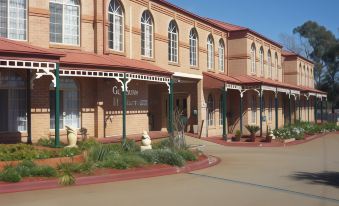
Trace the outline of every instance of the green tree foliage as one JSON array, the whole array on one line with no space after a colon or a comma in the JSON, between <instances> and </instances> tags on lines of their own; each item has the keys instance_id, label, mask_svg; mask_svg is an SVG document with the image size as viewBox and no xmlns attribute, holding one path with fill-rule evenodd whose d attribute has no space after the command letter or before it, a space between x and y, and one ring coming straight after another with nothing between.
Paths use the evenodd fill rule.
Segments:
<instances>
[{"instance_id":1,"label":"green tree foliage","mask_svg":"<svg viewBox=\"0 0 339 206\"><path fill-rule=\"evenodd\" d=\"M313 49L309 56L315 63L314 74L317 88L320 88L324 69L327 65L323 58L328 49L332 47L337 41L333 33L325 28L325 27L320 25L316 22L312 21L307 21L302 26L296 27L293 31L294 34L298 33L301 37L307 39L308 42Z\"/></svg>"},{"instance_id":2,"label":"green tree foliage","mask_svg":"<svg viewBox=\"0 0 339 206\"><path fill-rule=\"evenodd\" d=\"M299 34L301 38L306 39L312 48L312 52L310 52L309 57L315 62L314 69L314 75L316 83L316 87L323 90L328 92L328 99L333 103L332 110L333 111L336 104L339 105L339 98L337 94L339 93L339 84L338 86L339 78L339 41L332 32L328 30L323 26L320 25L316 22L310 21L306 21L302 26L296 27L293 31L294 34Z\"/></svg>"}]
</instances>

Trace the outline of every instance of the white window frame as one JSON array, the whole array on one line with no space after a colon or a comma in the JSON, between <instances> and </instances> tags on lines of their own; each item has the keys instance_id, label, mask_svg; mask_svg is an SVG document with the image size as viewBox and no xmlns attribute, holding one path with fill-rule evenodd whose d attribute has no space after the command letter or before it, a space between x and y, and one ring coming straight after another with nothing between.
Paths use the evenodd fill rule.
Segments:
<instances>
[{"instance_id":1,"label":"white window frame","mask_svg":"<svg viewBox=\"0 0 339 206\"><path fill-rule=\"evenodd\" d=\"M264 76L264 51L262 47L261 47L259 51L260 61L260 70L261 76Z\"/></svg>"},{"instance_id":2,"label":"white window frame","mask_svg":"<svg viewBox=\"0 0 339 206\"><path fill-rule=\"evenodd\" d=\"M80 20L81 14L80 4L79 0L76 0L77 4L70 4L66 3L68 2L67 0L50 0L49 4L57 4L62 5L62 23L61 21L62 28L62 42L58 42L52 41L51 37L50 40L50 42L54 44L58 44L75 46L79 46L81 41L81 24ZM77 43L75 44L67 42L66 44L66 37L64 37L70 34L65 35L65 31L66 31L65 27L67 26L65 22L66 22L66 8L67 6L71 6L77 8L78 13L77 14L77 36L76 34L77 39ZM50 34L51 36L51 32L50 30ZM50 6L49 9L51 10ZM61 3L60 1L61 1L63 2ZM72 35L73 37L75 36L73 35ZM72 16L74 16L73 14ZM50 23L51 25L51 22Z\"/></svg>"},{"instance_id":3,"label":"white window frame","mask_svg":"<svg viewBox=\"0 0 339 206\"><path fill-rule=\"evenodd\" d=\"M272 65L272 58L270 50L268 52L268 57L267 55L268 59L268 62L267 60L268 64L268 77L271 78L272 78L272 68L273 70Z\"/></svg>"},{"instance_id":4,"label":"white window frame","mask_svg":"<svg viewBox=\"0 0 339 206\"><path fill-rule=\"evenodd\" d=\"M176 24L175 20L172 20L169 25L168 30L168 61L172 63L178 63L178 50L179 52L178 43L178 38L179 34L177 23Z\"/></svg>"},{"instance_id":5,"label":"white window frame","mask_svg":"<svg viewBox=\"0 0 339 206\"><path fill-rule=\"evenodd\" d=\"M7 6L6 4L7 13L5 19L6 17L6 36L0 36L6 38L19 41L27 41L28 21L28 4L27 0L21 0L25 2L25 8L22 10L25 12L24 19L20 18L19 17L19 8L17 7L11 7L11 2L12 4L14 0L7 0ZM19 19L24 21L25 22L24 26L24 37L23 39L17 38L13 38L13 36L10 36L10 30L14 30L13 29L16 31L16 35L20 35L18 33L19 30L23 30L19 28ZM10 8L15 8L16 12L15 21L15 28L11 28L10 25L11 27L10 20L13 18L10 18Z\"/></svg>"},{"instance_id":6,"label":"white window frame","mask_svg":"<svg viewBox=\"0 0 339 206\"><path fill-rule=\"evenodd\" d=\"M257 95L252 95L251 104L251 124L256 124L257 120Z\"/></svg>"},{"instance_id":7,"label":"white window frame","mask_svg":"<svg viewBox=\"0 0 339 206\"><path fill-rule=\"evenodd\" d=\"M207 122L209 127L212 126L214 126L214 114L215 116L214 112L215 108L214 110L214 99L211 93L208 97L207 108L207 112L208 118Z\"/></svg>"},{"instance_id":8,"label":"white window frame","mask_svg":"<svg viewBox=\"0 0 339 206\"><path fill-rule=\"evenodd\" d=\"M208 37L207 42L207 67L209 70L213 70L214 68L214 41L212 36L211 33Z\"/></svg>"},{"instance_id":9,"label":"white window frame","mask_svg":"<svg viewBox=\"0 0 339 206\"><path fill-rule=\"evenodd\" d=\"M141 54L143 57L152 58L153 58L153 48L154 43L153 27L154 29L153 23L153 19L151 14L150 11L147 10L143 12L141 19Z\"/></svg>"},{"instance_id":10,"label":"white window frame","mask_svg":"<svg viewBox=\"0 0 339 206\"><path fill-rule=\"evenodd\" d=\"M250 49L251 57L251 74L256 74L256 47L254 43L251 45L251 51Z\"/></svg>"},{"instance_id":11,"label":"white window frame","mask_svg":"<svg viewBox=\"0 0 339 206\"><path fill-rule=\"evenodd\" d=\"M198 65L198 35L196 30L194 29L196 28L192 28L190 32L189 40L189 44L190 50L189 48L190 56L190 66L193 67L197 67Z\"/></svg>"},{"instance_id":12,"label":"white window frame","mask_svg":"<svg viewBox=\"0 0 339 206\"><path fill-rule=\"evenodd\" d=\"M113 30L111 35L110 30L109 28L108 30L108 34L109 38L108 37L109 45L109 49L118 52L123 52L124 50L124 37L125 39L124 32L124 26L125 28L124 21L124 11L121 2L120 2L117 0L111 0L109 4L108 15L108 19L109 27L112 26ZM118 26L121 27L120 33L118 34L119 38L113 38L117 35L116 26L115 24L117 17L120 21L121 19L121 25ZM110 22L110 17L112 16L113 18L113 22ZM112 41L112 49L110 46L110 41ZM113 12L110 11L110 7L111 8ZM111 38L112 36L112 40L109 39ZM118 42L115 41L118 40ZM112 5L113 2L113 7Z\"/></svg>"},{"instance_id":13,"label":"white window frame","mask_svg":"<svg viewBox=\"0 0 339 206\"><path fill-rule=\"evenodd\" d=\"M219 71L221 72L225 72L225 45L222 39L220 39L219 44L218 53L219 51Z\"/></svg>"}]
</instances>

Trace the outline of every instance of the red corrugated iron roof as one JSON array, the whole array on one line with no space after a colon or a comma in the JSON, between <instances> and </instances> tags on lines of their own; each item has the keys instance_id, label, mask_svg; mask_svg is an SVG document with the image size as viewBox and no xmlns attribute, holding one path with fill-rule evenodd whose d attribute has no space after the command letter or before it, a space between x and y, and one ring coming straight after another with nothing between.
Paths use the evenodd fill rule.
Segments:
<instances>
[{"instance_id":1,"label":"red corrugated iron roof","mask_svg":"<svg viewBox=\"0 0 339 206\"><path fill-rule=\"evenodd\" d=\"M228 83L236 84L240 84L241 82L234 78L230 76L228 76L225 74L216 73L212 72L203 72L203 75L207 76L212 77L215 79Z\"/></svg>"},{"instance_id":2,"label":"red corrugated iron roof","mask_svg":"<svg viewBox=\"0 0 339 206\"><path fill-rule=\"evenodd\" d=\"M327 94L328 93L314 88L313 88L301 86L297 86L303 91L306 92L310 92L323 94Z\"/></svg>"},{"instance_id":3,"label":"red corrugated iron roof","mask_svg":"<svg viewBox=\"0 0 339 206\"><path fill-rule=\"evenodd\" d=\"M16 56L20 57L20 55L29 56L36 56L39 58L51 58L56 59L54 58L59 58L65 55L63 52L47 49L35 46L33 46L25 42L17 41L15 41L0 37L0 52L2 55L9 56Z\"/></svg>"},{"instance_id":4,"label":"red corrugated iron roof","mask_svg":"<svg viewBox=\"0 0 339 206\"><path fill-rule=\"evenodd\" d=\"M225 30L229 32L247 31L248 32L260 37L260 38L264 39L269 42L279 47L280 48L284 47L279 43L271 39L270 39L263 35L249 28L236 25L232 24L217 20L208 18L205 19L212 23L218 26L223 28Z\"/></svg>"},{"instance_id":5,"label":"red corrugated iron roof","mask_svg":"<svg viewBox=\"0 0 339 206\"><path fill-rule=\"evenodd\" d=\"M159 67L150 63L144 61L131 59L123 56L113 55L98 55L94 53L78 51L65 51L66 56L61 58L61 67L68 68L76 67L79 69L88 69L88 67L95 69L115 70L118 71L132 70L134 72L155 73L159 74L168 75L174 74L173 73Z\"/></svg>"},{"instance_id":6,"label":"red corrugated iron roof","mask_svg":"<svg viewBox=\"0 0 339 206\"><path fill-rule=\"evenodd\" d=\"M312 63L310 64L314 64L314 63L313 61L308 59L308 58L303 57L303 56L298 54L291 51L283 50L282 52L282 56L289 57L298 57L305 60L306 61Z\"/></svg>"}]
</instances>

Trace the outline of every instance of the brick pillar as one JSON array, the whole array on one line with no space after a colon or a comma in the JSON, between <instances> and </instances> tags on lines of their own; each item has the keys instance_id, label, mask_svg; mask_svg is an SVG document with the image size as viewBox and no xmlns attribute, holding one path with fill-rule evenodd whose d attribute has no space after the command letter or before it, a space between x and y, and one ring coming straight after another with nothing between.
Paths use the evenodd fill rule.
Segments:
<instances>
[{"instance_id":1,"label":"brick pillar","mask_svg":"<svg viewBox=\"0 0 339 206\"><path fill-rule=\"evenodd\" d=\"M95 53L99 54L103 54L104 52L104 43L104 21L104 8L107 8L104 6L107 1L108 0L95 0L94 3L95 8L94 9L94 33L95 41L94 43Z\"/></svg>"}]
</instances>

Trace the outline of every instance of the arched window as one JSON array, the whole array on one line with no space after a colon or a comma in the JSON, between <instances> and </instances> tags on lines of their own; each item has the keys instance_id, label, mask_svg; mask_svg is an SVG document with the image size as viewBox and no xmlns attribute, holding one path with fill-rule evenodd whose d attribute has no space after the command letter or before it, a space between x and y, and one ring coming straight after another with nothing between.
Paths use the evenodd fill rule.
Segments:
<instances>
[{"instance_id":1,"label":"arched window","mask_svg":"<svg viewBox=\"0 0 339 206\"><path fill-rule=\"evenodd\" d=\"M279 77L278 79L279 75L279 73L278 70L279 72L278 65L278 56L276 52L275 55L275 74L274 76L278 81Z\"/></svg>"},{"instance_id":2,"label":"arched window","mask_svg":"<svg viewBox=\"0 0 339 206\"><path fill-rule=\"evenodd\" d=\"M212 36L211 33L208 37L207 42L207 68L209 69L213 69L214 67L214 41Z\"/></svg>"},{"instance_id":3,"label":"arched window","mask_svg":"<svg viewBox=\"0 0 339 206\"><path fill-rule=\"evenodd\" d=\"M20 40L26 40L27 28L27 0L0 0L0 37L3 37L11 39Z\"/></svg>"},{"instance_id":4,"label":"arched window","mask_svg":"<svg viewBox=\"0 0 339 206\"><path fill-rule=\"evenodd\" d=\"M190 52L190 66L194 66L193 67L197 66L198 56L198 36L197 32L195 28L192 28L190 32L189 40Z\"/></svg>"},{"instance_id":5,"label":"arched window","mask_svg":"<svg viewBox=\"0 0 339 206\"><path fill-rule=\"evenodd\" d=\"M214 101L212 96L211 93L208 97L207 107L208 113L208 121L207 119L208 126L213 126L214 124Z\"/></svg>"},{"instance_id":6,"label":"arched window","mask_svg":"<svg viewBox=\"0 0 339 206\"><path fill-rule=\"evenodd\" d=\"M223 96L221 93L219 101L219 125L223 125Z\"/></svg>"},{"instance_id":7,"label":"arched window","mask_svg":"<svg viewBox=\"0 0 339 206\"><path fill-rule=\"evenodd\" d=\"M268 54L268 59L267 57L268 65L268 77L271 78L272 78L272 61L271 56L271 52L269 49Z\"/></svg>"},{"instance_id":8,"label":"arched window","mask_svg":"<svg viewBox=\"0 0 339 206\"><path fill-rule=\"evenodd\" d=\"M14 72L12 71L4 72L6 71L0 71L0 128L0 132L11 132L26 131L27 127L26 110L26 99L25 80Z\"/></svg>"},{"instance_id":9,"label":"arched window","mask_svg":"<svg viewBox=\"0 0 339 206\"><path fill-rule=\"evenodd\" d=\"M251 71L252 75L254 73L255 75L256 71L256 48L254 42L251 46Z\"/></svg>"},{"instance_id":10,"label":"arched window","mask_svg":"<svg viewBox=\"0 0 339 206\"><path fill-rule=\"evenodd\" d=\"M219 71L224 72L225 70L225 45L223 40L221 39L220 38L219 45L219 50L218 48L219 55L218 53L219 59L218 57L219 61Z\"/></svg>"},{"instance_id":11,"label":"arched window","mask_svg":"<svg viewBox=\"0 0 339 206\"><path fill-rule=\"evenodd\" d=\"M79 89L77 83L73 79L65 78L61 78L60 81L60 128L67 126L74 128L80 128L80 112ZM54 86L52 83L50 86L50 128L53 129L55 128L55 93Z\"/></svg>"},{"instance_id":12,"label":"arched window","mask_svg":"<svg viewBox=\"0 0 339 206\"><path fill-rule=\"evenodd\" d=\"M108 17L109 29L108 33L109 39L108 38L109 44L109 48L115 51L119 51L119 52L123 51L124 47L123 40L124 42L124 16L123 9L121 3L117 0L111 0L109 6Z\"/></svg>"},{"instance_id":13,"label":"arched window","mask_svg":"<svg viewBox=\"0 0 339 206\"><path fill-rule=\"evenodd\" d=\"M169 62L172 62L177 63L178 61L178 27L175 21L173 20L172 20L169 25L168 32L168 58Z\"/></svg>"},{"instance_id":14,"label":"arched window","mask_svg":"<svg viewBox=\"0 0 339 206\"><path fill-rule=\"evenodd\" d=\"M153 19L151 13L148 11L144 11L141 18L141 54L146 57L150 57L149 58L153 57Z\"/></svg>"},{"instance_id":15,"label":"arched window","mask_svg":"<svg viewBox=\"0 0 339 206\"><path fill-rule=\"evenodd\" d=\"M253 95L251 101L251 123L254 124L256 123L257 115L257 95Z\"/></svg>"},{"instance_id":16,"label":"arched window","mask_svg":"<svg viewBox=\"0 0 339 206\"><path fill-rule=\"evenodd\" d=\"M261 76L264 76L264 52L263 47L261 47L259 52L260 64L260 72Z\"/></svg>"},{"instance_id":17,"label":"arched window","mask_svg":"<svg viewBox=\"0 0 339 206\"><path fill-rule=\"evenodd\" d=\"M299 85L300 85L304 84L302 82L302 67L300 63L299 66Z\"/></svg>"},{"instance_id":18,"label":"arched window","mask_svg":"<svg viewBox=\"0 0 339 206\"><path fill-rule=\"evenodd\" d=\"M55 43L60 43L74 45L80 45L80 5L78 0L50 0L50 42Z\"/></svg>"}]
</instances>

